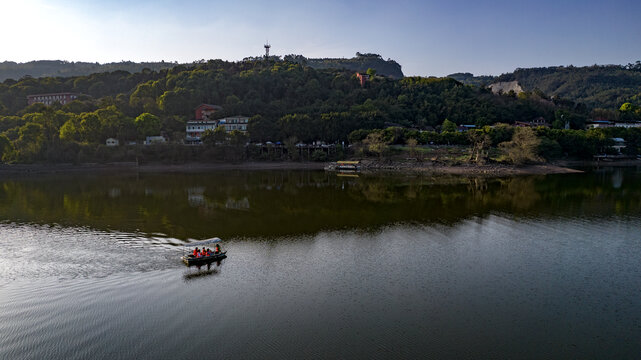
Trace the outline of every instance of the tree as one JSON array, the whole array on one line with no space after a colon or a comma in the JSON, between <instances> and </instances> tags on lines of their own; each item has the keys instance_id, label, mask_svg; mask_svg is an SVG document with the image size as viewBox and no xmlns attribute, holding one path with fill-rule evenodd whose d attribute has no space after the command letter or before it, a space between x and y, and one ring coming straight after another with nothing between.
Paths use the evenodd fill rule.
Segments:
<instances>
[{"instance_id":1,"label":"tree","mask_svg":"<svg viewBox=\"0 0 641 360\"><path fill-rule=\"evenodd\" d=\"M42 125L35 123L28 123L19 129L19 136L14 145L17 155L19 161L31 162L37 159L43 147L45 139Z\"/></svg>"},{"instance_id":2,"label":"tree","mask_svg":"<svg viewBox=\"0 0 641 360\"><path fill-rule=\"evenodd\" d=\"M238 130L234 130L230 132L229 137L229 141L230 145L231 145L238 148L242 147L246 144L248 140L248 136L244 133Z\"/></svg>"},{"instance_id":3,"label":"tree","mask_svg":"<svg viewBox=\"0 0 641 360\"><path fill-rule=\"evenodd\" d=\"M93 113L84 113L80 115L80 129L78 130L79 134L79 138L84 141L92 143L98 143L102 138L101 128L102 128L100 120L96 114L92 112Z\"/></svg>"},{"instance_id":4,"label":"tree","mask_svg":"<svg viewBox=\"0 0 641 360\"><path fill-rule=\"evenodd\" d=\"M379 155L379 158L382 158L383 153L388 149L388 145L383 136L382 132L371 132L363 142L367 147L368 151Z\"/></svg>"},{"instance_id":5,"label":"tree","mask_svg":"<svg viewBox=\"0 0 641 360\"><path fill-rule=\"evenodd\" d=\"M142 137L158 135L162 126L162 122L158 116L148 113L142 113L133 121L136 127L138 132Z\"/></svg>"},{"instance_id":6,"label":"tree","mask_svg":"<svg viewBox=\"0 0 641 360\"><path fill-rule=\"evenodd\" d=\"M416 149L418 142L415 138L411 138L406 141L406 144L409 148L411 157L415 157Z\"/></svg>"},{"instance_id":7,"label":"tree","mask_svg":"<svg viewBox=\"0 0 641 360\"><path fill-rule=\"evenodd\" d=\"M442 128L442 132L456 132L458 127L457 127L456 123L453 122L448 119L446 119L443 121Z\"/></svg>"},{"instance_id":8,"label":"tree","mask_svg":"<svg viewBox=\"0 0 641 360\"><path fill-rule=\"evenodd\" d=\"M3 161L7 161L8 156L6 155L10 154L13 149L13 146L11 142L6 135L2 134L0 134L0 157Z\"/></svg>"},{"instance_id":9,"label":"tree","mask_svg":"<svg viewBox=\"0 0 641 360\"><path fill-rule=\"evenodd\" d=\"M508 159L512 164L519 165L523 165L529 163L543 162L542 158L538 156L538 151L540 140L532 128L524 127L515 129L515 131L511 141L500 143L499 148L503 150Z\"/></svg>"},{"instance_id":10,"label":"tree","mask_svg":"<svg viewBox=\"0 0 641 360\"><path fill-rule=\"evenodd\" d=\"M201 141L208 146L214 146L220 144L224 144L227 140L227 135L226 130L224 126L219 126L212 130L206 130L201 137Z\"/></svg>"},{"instance_id":11,"label":"tree","mask_svg":"<svg viewBox=\"0 0 641 360\"><path fill-rule=\"evenodd\" d=\"M68 141L80 141L80 136L78 120L74 118L75 119L70 119L65 122L61 128L60 126L59 136L61 140Z\"/></svg>"},{"instance_id":12,"label":"tree","mask_svg":"<svg viewBox=\"0 0 641 360\"><path fill-rule=\"evenodd\" d=\"M471 161L477 164L484 164L488 161L489 157L489 149L492 143L490 136L481 130L472 130L468 132L468 137L471 143L470 160Z\"/></svg>"}]
</instances>

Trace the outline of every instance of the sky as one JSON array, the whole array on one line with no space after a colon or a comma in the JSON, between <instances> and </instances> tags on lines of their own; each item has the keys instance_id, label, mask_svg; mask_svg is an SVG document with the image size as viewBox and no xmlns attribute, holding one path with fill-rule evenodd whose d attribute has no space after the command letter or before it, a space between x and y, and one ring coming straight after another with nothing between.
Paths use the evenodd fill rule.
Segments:
<instances>
[{"instance_id":1,"label":"sky","mask_svg":"<svg viewBox=\"0 0 641 360\"><path fill-rule=\"evenodd\" d=\"M641 1L635 0L554 0L521 1L517 0L453 0L447 1L425 0L364 1L312 0L302 1L280 0L262 1L225 0L0 0L0 61L60 60L97 62L140 61L175 61L183 63L204 59L221 59L235 61L264 53L263 43L270 41L272 55L301 54L307 57L353 57L356 52L380 54L383 58L397 60L406 76L443 76L457 72L470 72L476 75L497 75L521 68L563 65L624 64L641 60Z\"/></svg>"}]
</instances>

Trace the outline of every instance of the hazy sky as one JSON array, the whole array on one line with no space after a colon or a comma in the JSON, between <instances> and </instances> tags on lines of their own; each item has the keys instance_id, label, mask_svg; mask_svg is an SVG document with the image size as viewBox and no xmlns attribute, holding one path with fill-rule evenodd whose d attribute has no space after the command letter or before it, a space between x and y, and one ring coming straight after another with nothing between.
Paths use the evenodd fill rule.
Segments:
<instances>
[{"instance_id":1,"label":"hazy sky","mask_svg":"<svg viewBox=\"0 0 641 360\"><path fill-rule=\"evenodd\" d=\"M583 0L494 1L472 0L431 1L427 0L363 1L209 0L0 0L0 61L19 61L57 59L73 61L108 62L126 60L191 62L195 60L216 58L234 60L264 53L263 45L267 39L272 45L271 54L300 54L310 57L352 57L357 51L378 53L401 63L405 75L440 76L456 72L471 72L478 75L508 72L520 67L563 65L622 64L641 60L641 0L617 0L605 1Z\"/></svg>"}]
</instances>

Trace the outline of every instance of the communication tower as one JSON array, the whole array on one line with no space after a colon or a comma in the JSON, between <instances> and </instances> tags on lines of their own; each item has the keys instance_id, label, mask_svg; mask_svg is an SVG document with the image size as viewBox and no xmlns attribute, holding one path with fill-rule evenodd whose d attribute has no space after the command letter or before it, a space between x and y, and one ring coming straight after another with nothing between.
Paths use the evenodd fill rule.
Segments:
<instances>
[{"instance_id":1,"label":"communication tower","mask_svg":"<svg viewBox=\"0 0 641 360\"><path fill-rule=\"evenodd\" d=\"M269 57L269 53L271 46L268 42L264 45L265 51L265 59L268 59Z\"/></svg>"}]
</instances>

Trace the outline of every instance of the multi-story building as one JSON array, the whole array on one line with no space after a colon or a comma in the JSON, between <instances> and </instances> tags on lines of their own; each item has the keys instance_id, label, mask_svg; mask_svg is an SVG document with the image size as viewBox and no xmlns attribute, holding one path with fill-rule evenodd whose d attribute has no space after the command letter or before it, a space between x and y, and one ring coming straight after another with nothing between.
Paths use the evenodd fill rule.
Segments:
<instances>
[{"instance_id":1,"label":"multi-story building","mask_svg":"<svg viewBox=\"0 0 641 360\"><path fill-rule=\"evenodd\" d=\"M249 118L244 116L235 116L219 119L214 119L216 112L222 110L222 106L207 104L200 104L195 110L195 119L191 120L186 123L186 133L185 144L202 144L201 137L208 130L213 131L220 126L224 128L228 133L235 130L243 132L247 131L248 122Z\"/></svg>"},{"instance_id":2,"label":"multi-story building","mask_svg":"<svg viewBox=\"0 0 641 360\"><path fill-rule=\"evenodd\" d=\"M213 119L215 113L223 109L221 106L209 104L200 104L195 110L195 120L188 121L186 125L186 133L185 144L202 144L201 137L206 130L215 130L218 125L218 120Z\"/></svg>"},{"instance_id":3,"label":"multi-story building","mask_svg":"<svg viewBox=\"0 0 641 360\"><path fill-rule=\"evenodd\" d=\"M63 105L69 103L78 98L81 94L73 93L51 93L47 94L40 94L28 95L27 98L28 106L37 103L41 103L47 105L51 105L55 103L59 103Z\"/></svg>"},{"instance_id":4,"label":"multi-story building","mask_svg":"<svg viewBox=\"0 0 641 360\"><path fill-rule=\"evenodd\" d=\"M236 130L240 131L244 133L247 132L248 120L250 119L247 117L238 115L238 116L229 117L225 118L219 120L219 126L225 127L226 132L230 132Z\"/></svg>"},{"instance_id":5,"label":"multi-story building","mask_svg":"<svg viewBox=\"0 0 641 360\"><path fill-rule=\"evenodd\" d=\"M186 127L186 136L185 143L190 144L202 144L201 137L205 131L210 130L215 130L218 125L218 120L192 120L187 122Z\"/></svg>"}]
</instances>

